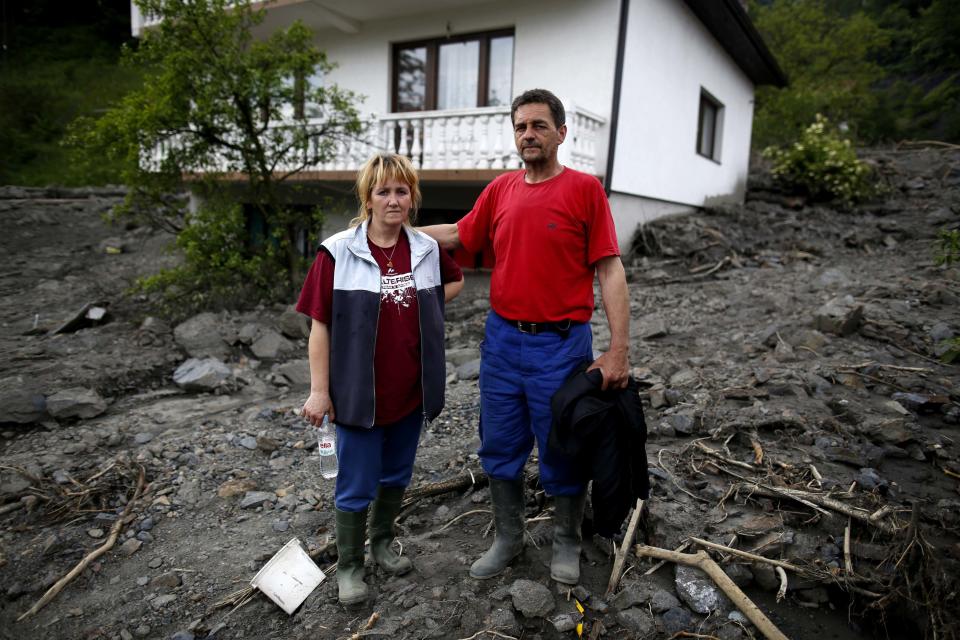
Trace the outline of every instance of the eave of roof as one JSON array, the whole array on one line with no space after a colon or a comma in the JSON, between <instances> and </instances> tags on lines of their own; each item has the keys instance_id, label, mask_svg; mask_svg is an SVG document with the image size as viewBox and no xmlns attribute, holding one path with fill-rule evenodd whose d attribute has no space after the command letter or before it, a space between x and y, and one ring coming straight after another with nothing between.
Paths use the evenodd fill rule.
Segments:
<instances>
[{"instance_id":1,"label":"eave of roof","mask_svg":"<svg viewBox=\"0 0 960 640\"><path fill-rule=\"evenodd\" d=\"M787 86L787 78L738 0L684 0L687 5L752 81L757 85L771 85L782 87Z\"/></svg>"}]
</instances>

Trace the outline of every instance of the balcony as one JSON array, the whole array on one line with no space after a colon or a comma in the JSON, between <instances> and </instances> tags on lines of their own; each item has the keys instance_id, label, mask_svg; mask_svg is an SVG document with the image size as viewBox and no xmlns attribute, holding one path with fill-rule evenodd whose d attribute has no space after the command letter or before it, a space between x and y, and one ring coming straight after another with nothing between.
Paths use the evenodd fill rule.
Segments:
<instances>
[{"instance_id":1,"label":"balcony","mask_svg":"<svg viewBox=\"0 0 960 640\"><path fill-rule=\"evenodd\" d=\"M394 113L371 117L364 138L339 142L329 160L321 164L303 167L292 179L311 181L352 181L361 165L376 151L389 151L407 156L425 180L484 182L502 172L520 168L522 163L515 149L509 105L453 110ZM576 106L567 106L568 135L558 152L561 163L573 169L600 176L603 171L601 152L606 146L604 118ZM172 138L144 158L145 168L156 167L176 140ZM215 161L205 171L212 173L224 173L235 177L226 161ZM277 166L278 171L288 172L295 167ZM307 121L308 125L320 126L321 122ZM281 123L276 128L281 129L290 125Z\"/></svg>"}]
</instances>

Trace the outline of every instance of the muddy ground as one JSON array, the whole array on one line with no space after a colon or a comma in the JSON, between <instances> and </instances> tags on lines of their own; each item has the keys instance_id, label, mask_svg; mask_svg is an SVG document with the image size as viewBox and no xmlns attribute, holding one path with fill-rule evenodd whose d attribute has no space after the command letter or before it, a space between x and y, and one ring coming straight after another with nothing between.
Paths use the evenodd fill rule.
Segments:
<instances>
[{"instance_id":1,"label":"muddy ground","mask_svg":"<svg viewBox=\"0 0 960 640\"><path fill-rule=\"evenodd\" d=\"M370 602L349 611L336 604L335 574L317 588L291 617L258 592L234 607L259 567L294 536L328 572L334 563L332 483L319 477L314 435L296 415L306 388L304 324L284 306L209 314L172 324L151 316L144 299L128 292L132 281L176 259L162 251L170 237L147 229L106 226L99 216L121 198L116 190L0 190L0 448L0 638L348 638L377 611L379 617L361 637L432 638L575 638L576 600L584 604L584 636L609 638L760 637L704 577L667 565L646 576L655 563L630 551L615 593L606 594L611 572L610 542L586 533L581 584L571 592L548 578L551 503L536 484L536 464L528 466L528 546L507 573L485 583L468 578L468 565L488 546L489 500L477 459L477 349L487 308L487 276L469 273L465 293L448 308L448 408L423 434L412 487L475 476L479 483L415 501L401 514L401 542L416 571L395 579L369 567ZM747 204L651 223L626 259L633 313L631 363L642 386L649 434L647 453L653 486L636 541L671 550L695 537L798 565L805 573L789 570L785 597L776 602L780 580L772 566L722 553L713 557L789 638L956 637L960 564L959 379L956 366L941 363L945 341L960 331L960 270L933 264L936 230L960 226L960 153L928 149L869 153L887 193L850 211L809 203L777 193L762 175L754 176ZM33 616L16 621L85 556L108 541L115 530L118 540ZM206 361L195 391L173 383L174 372L192 356ZM602 349L609 337L600 310L594 321L595 346ZM87 304L107 310L103 320L82 318ZM140 468L145 488L135 495Z\"/></svg>"}]
</instances>

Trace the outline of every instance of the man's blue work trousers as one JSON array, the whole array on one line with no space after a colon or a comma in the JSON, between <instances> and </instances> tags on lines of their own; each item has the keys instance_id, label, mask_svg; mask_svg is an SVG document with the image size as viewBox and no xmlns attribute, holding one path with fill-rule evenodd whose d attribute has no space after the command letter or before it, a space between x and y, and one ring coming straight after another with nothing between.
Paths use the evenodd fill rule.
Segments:
<instances>
[{"instance_id":1,"label":"man's blue work trousers","mask_svg":"<svg viewBox=\"0 0 960 640\"><path fill-rule=\"evenodd\" d=\"M392 424L365 429L337 425L336 449L339 465L335 488L335 507L341 511L356 512L363 510L375 499L379 485L390 487L405 487L409 485L423 421L423 410L419 407L409 415Z\"/></svg>"},{"instance_id":2,"label":"man's blue work trousers","mask_svg":"<svg viewBox=\"0 0 960 640\"><path fill-rule=\"evenodd\" d=\"M549 451L547 445L551 422L550 399L579 364L592 359L592 337L589 324L574 324L566 336L553 332L534 334L524 333L492 311L487 318L485 339L481 346L480 390L481 394L480 441L479 454L484 471L493 479L514 480L521 478L523 468L536 440L539 453L540 483L549 495L578 495L585 490L582 474L567 461Z\"/></svg>"}]
</instances>

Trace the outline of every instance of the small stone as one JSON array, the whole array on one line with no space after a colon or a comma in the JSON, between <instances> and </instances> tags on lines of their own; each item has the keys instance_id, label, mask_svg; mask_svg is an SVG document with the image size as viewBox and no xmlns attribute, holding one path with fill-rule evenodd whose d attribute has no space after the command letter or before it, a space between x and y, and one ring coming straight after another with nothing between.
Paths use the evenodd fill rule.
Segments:
<instances>
[{"instance_id":1,"label":"small stone","mask_svg":"<svg viewBox=\"0 0 960 640\"><path fill-rule=\"evenodd\" d=\"M554 596L547 587L537 582L525 579L518 579L510 586L509 593L512 599L514 607L527 617L545 617L555 608Z\"/></svg>"},{"instance_id":2,"label":"small stone","mask_svg":"<svg viewBox=\"0 0 960 640\"><path fill-rule=\"evenodd\" d=\"M134 630L134 634L139 637L145 637L149 635L151 631L151 627L146 624L141 624Z\"/></svg>"},{"instance_id":3,"label":"small stone","mask_svg":"<svg viewBox=\"0 0 960 640\"><path fill-rule=\"evenodd\" d=\"M272 527L275 532L283 533L289 530L290 526L289 521L285 521L281 520L282 521L276 521L272 523Z\"/></svg>"},{"instance_id":4,"label":"small stone","mask_svg":"<svg viewBox=\"0 0 960 640\"><path fill-rule=\"evenodd\" d=\"M134 435L134 442L139 445L146 444L153 440L154 436L152 433L146 432L141 432Z\"/></svg>"},{"instance_id":5,"label":"small stone","mask_svg":"<svg viewBox=\"0 0 960 640\"><path fill-rule=\"evenodd\" d=\"M136 580L136 584L141 587L146 585L149 584L150 578L147 576L139 576Z\"/></svg>"},{"instance_id":6,"label":"small stone","mask_svg":"<svg viewBox=\"0 0 960 640\"><path fill-rule=\"evenodd\" d=\"M97 528L92 528L87 530L87 535L94 539L98 539L102 538L105 534L103 529Z\"/></svg>"},{"instance_id":7,"label":"small stone","mask_svg":"<svg viewBox=\"0 0 960 640\"><path fill-rule=\"evenodd\" d=\"M814 327L820 331L841 336L849 335L857 330L863 318L863 305L857 303L851 295L833 298L814 312Z\"/></svg>"},{"instance_id":8,"label":"small stone","mask_svg":"<svg viewBox=\"0 0 960 640\"><path fill-rule=\"evenodd\" d=\"M163 559L160 557L155 557L149 561L148 566L155 569L161 567L163 564Z\"/></svg>"},{"instance_id":9,"label":"small stone","mask_svg":"<svg viewBox=\"0 0 960 640\"><path fill-rule=\"evenodd\" d=\"M241 438L238 443L240 446L249 450L257 450L257 438L250 436L246 436Z\"/></svg>"},{"instance_id":10,"label":"small stone","mask_svg":"<svg viewBox=\"0 0 960 640\"><path fill-rule=\"evenodd\" d=\"M244 496L239 505L241 509L248 509L262 506L266 502L272 503L276 502L277 498L275 494L271 492L255 491L250 491Z\"/></svg>"},{"instance_id":11,"label":"small stone","mask_svg":"<svg viewBox=\"0 0 960 640\"><path fill-rule=\"evenodd\" d=\"M154 521L152 517L147 517L139 522L138 527L139 531L151 531L155 525Z\"/></svg>"},{"instance_id":12,"label":"small stone","mask_svg":"<svg viewBox=\"0 0 960 640\"><path fill-rule=\"evenodd\" d=\"M158 596L149 602L151 606L154 610L159 610L172 603L177 600L177 596L174 594L167 594Z\"/></svg>"},{"instance_id":13,"label":"small stone","mask_svg":"<svg viewBox=\"0 0 960 640\"><path fill-rule=\"evenodd\" d=\"M173 382L185 390L202 391L212 391L224 385L233 375L232 370L228 366L218 359L213 357L209 357L204 359L192 358L185 361L176 369L173 375Z\"/></svg>"},{"instance_id":14,"label":"small stone","mask_svg":"<svg viewBox=\"0 0 960 640\"><path fill-rule=\"evenodd\" d=\"M133 640L133 635L126 629L122 629L119 634L121 639L122 640Z\"/></svg>"},{"instance_id":15,"label":"small stone","mask_svg":"<svg viewBox=\"0 0 960 640\"><path fill-rule=\"evenodd\" d=\"M188 631L179 631L171 637L171 640L195 640L195 636L192 632Z\"/></svg>"},{"instance_id":16,"label":"small stone","mask_svg":"<svg viewBox=\"0 0 960 640\"><path fill-rule=\"evenodd\" d=\"M56 393L46 398L46 406L48 413L55 418L75 418L87 419L98 416L107 410L107 402L93 390L80 387L74 387Z\"/></svg>"},{"instance_id":17,"label":"small stone","mask_svg":"<svg viewBox=\"0 0 960 640\"><path fill-rule=\"evenodd\" d=\"M680 602L673 594L665 590L661 589L656 591L650 599L650 606L654 613L661 613L674 608L681 606Z\"/></svg>"},{"instance_id":18,"label":"small stone","mask_svg":"<svg viewBox=\"0 0 960 640\"><path fill-rule=\"evenodd\" d=\"M456 373L459 380L475 380L479 378L480 372L480 359L474 359L458 366L456 369Z\"/></svg>"},{"instance_id":19,"label":"small stone","mask_svg":"<svg viewBox=\"0 0 960 640\"><path fill-rule=\"evenodd\" d=\"M256 448L269 453L277 450L280 446L278 442L266 436L257 436L255 441L256 443Z\"/></svg>"},{"instance_id":20,"label":"small stone","mask_svg":"<svg viewBox=\"0 0 960 640\"><path fill-rule=\"evenodd\" d=\"M682 607L677 607L662 614L662 620L665 633L665 637L670 637L682 631L688 631L694 628L696 623L693 617L689 611Z\"/></svg>"},{"instance_id":21,"label":"small stone","mask_svg":"<svg viewBox=\"0 0 960 640\"><path fill-rule=\"evenodd\" d=\"M623 627L631 632L632 636L641 638L646 637L655 631L655 623L654 619L648 611L641 608L636 607L617 612L616 619Z\"/></svg>"},{"instance_id":22,"label":"small stone","mask_svg":"<svg viewBox=\"0 0 960 640\"><path fill-rule=\"evenodd\" d=\"M228 498L243 494L256 488L256 482L249 478L238 478L229 480L221 484L217 491L217 495L222 498Z\"/></svg>"},{"instance_id":23,"label":"small stone","mask_svg":"<svg viewBox=\"0 0 960 640\"><path fill-rule=\"evenodd\" d=\"M549 621L559 633L563 633L574 630L577 624L581 619L580 614L564 613L549 618Z\"/></svg>"},{"instance_id":24,"label":"small stone","mask_svg":"<svg viewBox=\"0 0 960 640\"><path fill-rule=\"evenodd\" d=\"M166 572L152 578L149 583L151 587L158 587L172 589L180 586L182 582L181 576L174 572Z\"/></svg>"},{"instance_id":25,"label":"small stone","mask_svg":"<svg viewBox=\"0 0 960 640\"><path fill-rule=\"evenodd\" d=\"M130 538L123 543L120 548L121 552L126 556L130 556L137 552L142 546L142 542L134 538Z\"/></svg>"},{"instance_id":26,"label":"small stone","mask_svg":"<svg viewBox=\"0 0 960 640\"><path fill-rule=\"evenodd\" d=\"M707 614L720 609L729 609L729 603L706 574L695 568L677 565L675 573L675 584L677 592L682 600L696 613Z\"/></svg>"}]
</instances>

